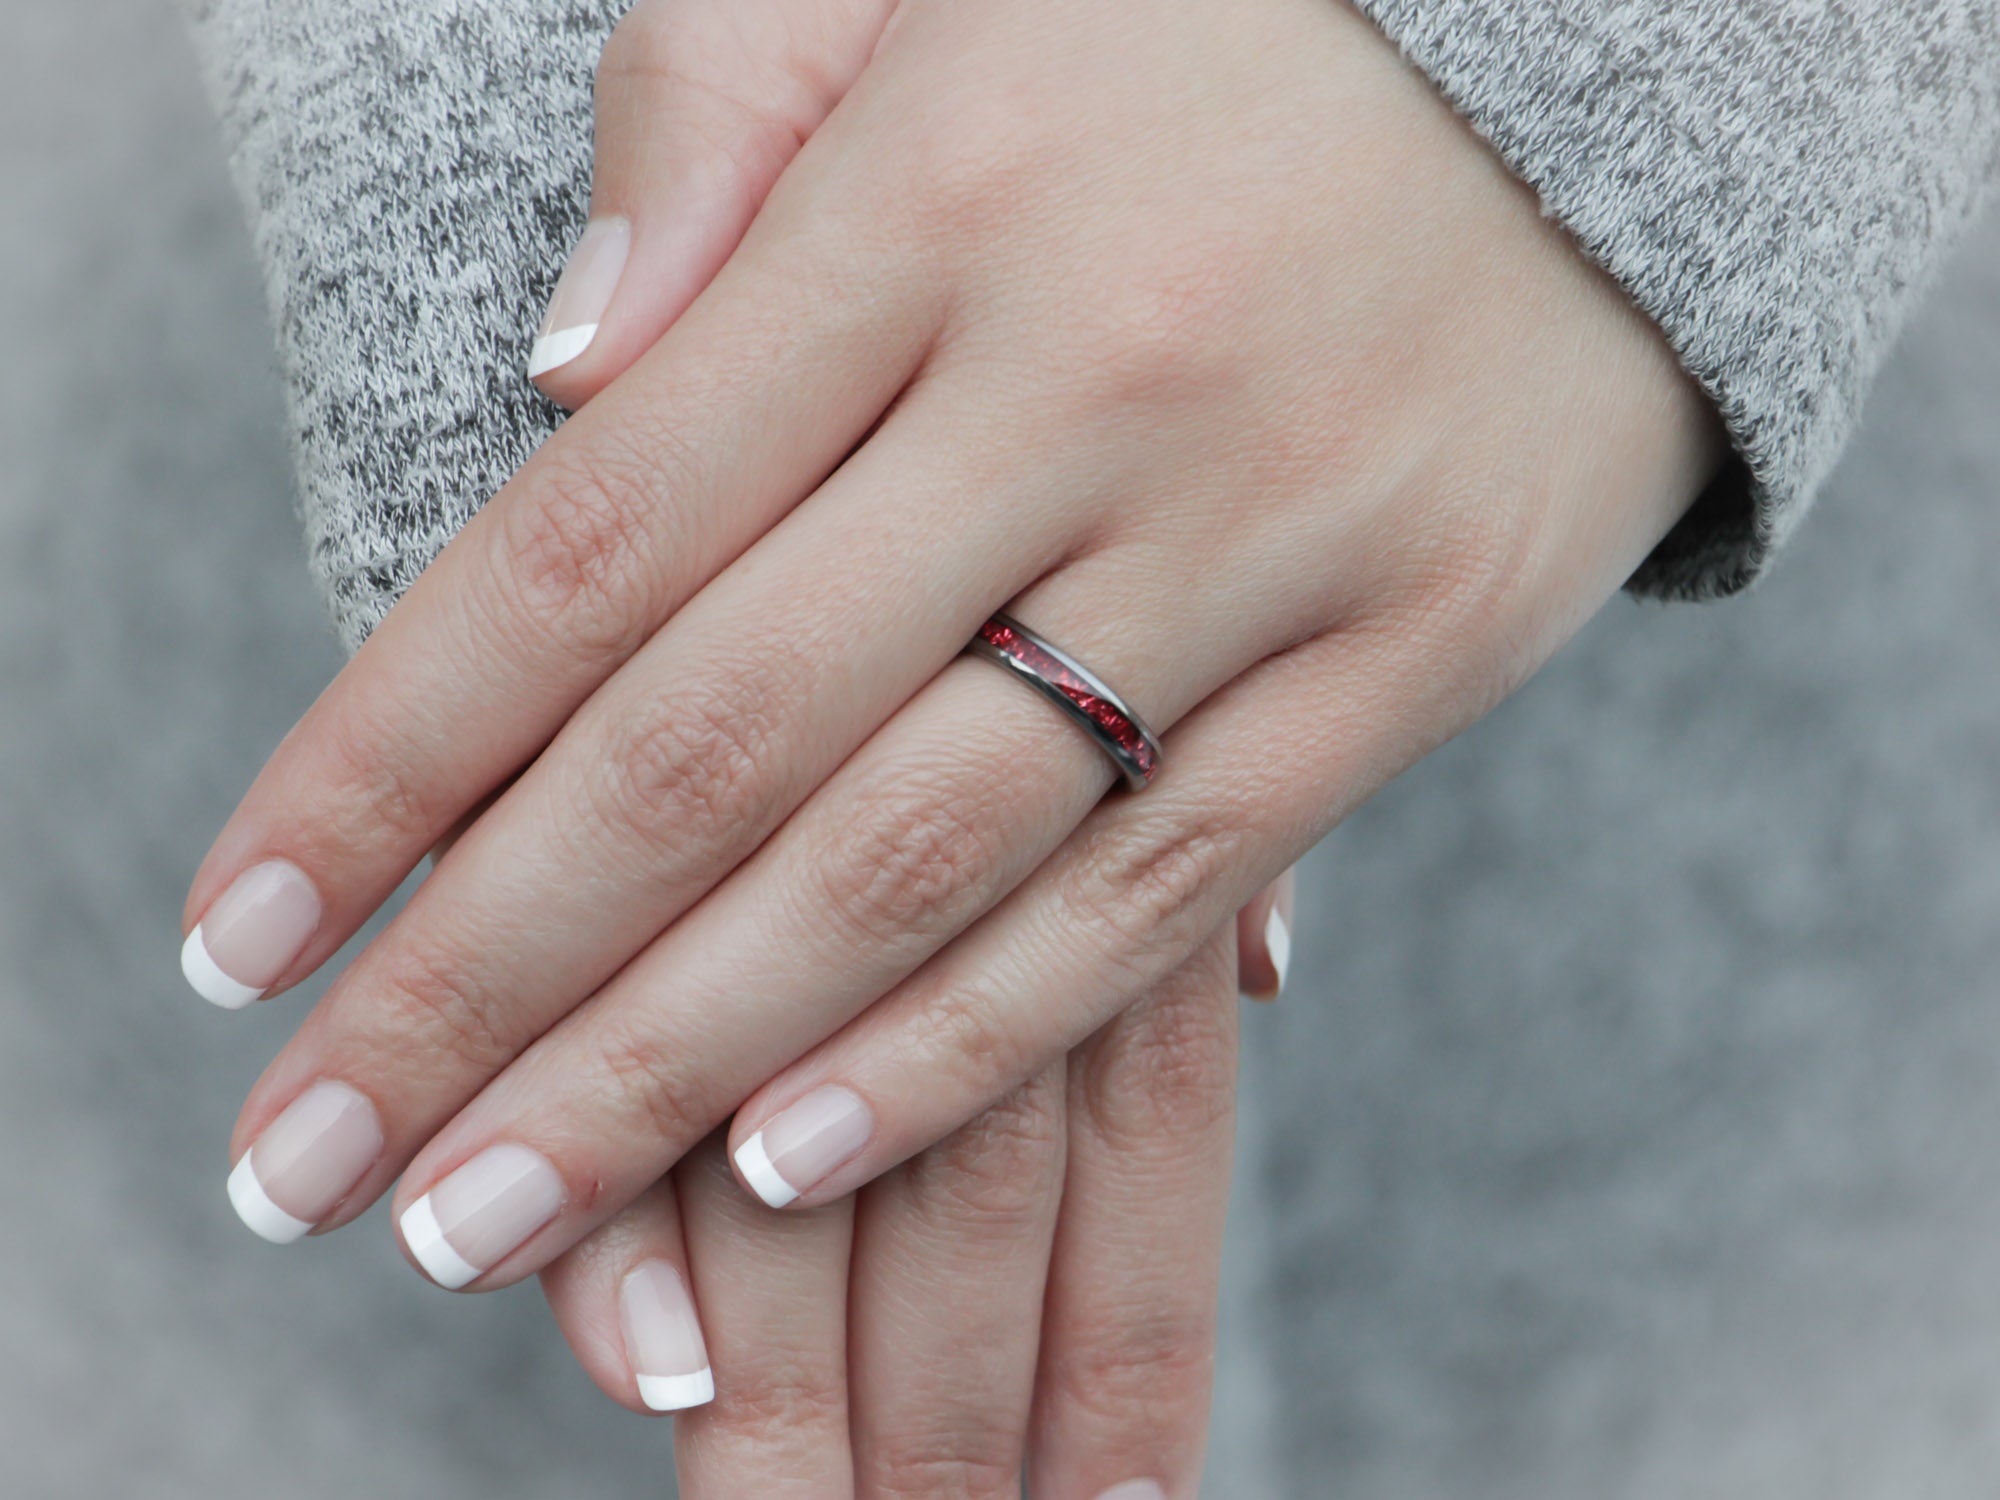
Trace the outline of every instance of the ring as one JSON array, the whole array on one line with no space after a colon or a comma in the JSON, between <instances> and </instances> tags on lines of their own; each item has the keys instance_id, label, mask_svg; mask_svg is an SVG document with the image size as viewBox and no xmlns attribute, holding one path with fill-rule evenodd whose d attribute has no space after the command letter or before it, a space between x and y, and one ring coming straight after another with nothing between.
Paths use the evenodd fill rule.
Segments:
<instances>
[{"instance_id":1,"label":"ring","mask_svg":"<svg viewBox=\"0 0 2000 1500\"><path fill-rule=\"evenodd\" d=\"M1002 665L1064 709L1115 762L1130 790L1144 789L1156 772L1162 759L1158 741L1143 719L1111 688L1072 657L1006 614L995 614L979 629L966 651Z\"/></svg>"}]
</instances>

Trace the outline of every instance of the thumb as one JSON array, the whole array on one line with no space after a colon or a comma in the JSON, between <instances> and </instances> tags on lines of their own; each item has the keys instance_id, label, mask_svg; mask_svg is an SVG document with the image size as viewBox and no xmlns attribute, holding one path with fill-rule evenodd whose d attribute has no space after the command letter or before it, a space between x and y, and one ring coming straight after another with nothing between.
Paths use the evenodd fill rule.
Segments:
<instances>
[{"instance_id":1,"label":"thumb","mask_svg":"<svg viewBox=\"0 0 2000 1500\"><path fill-rule=\"evenodd\" d=\"M552 400L572 408L582 405L638 359L701 292L732 253L781 172L844 95L871 55L896 0L641 0L613 31L599 62L596 90L596 156L590 220L559 280L530 356L527 374Z\"/></svg>"}]
</instances>

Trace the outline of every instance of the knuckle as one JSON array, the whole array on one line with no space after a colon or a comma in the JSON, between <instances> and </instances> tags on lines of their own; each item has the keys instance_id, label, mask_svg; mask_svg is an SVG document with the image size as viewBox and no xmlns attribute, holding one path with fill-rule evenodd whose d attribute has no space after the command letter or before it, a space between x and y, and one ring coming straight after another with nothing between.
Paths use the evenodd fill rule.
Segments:
<instances>
[{"instance_id":1,"label":"knuckle","mask_svg":"<svg viewBox=\"0 0 2000 1500\"><path fill-rule=\"evenodd\" d=\"M957 1221L993 1222L1032 1219L1042 1212L1059 1175L1063 1141L1061 1117L1048 1088L1039 1081L1011 1095L913 1161L910 1178L919 1202Z\"/></svg>"},{"instance_id":2,"label":"knuckle","mask_svg":"<svg viewBox=\"0 0 2000 1500\"><path fill-rule=\"evenodd\" d=\"M1120 1155L1180 1151L1191 1136L1203 1136L1232 1119L1237 1060L1233 994L1220 990L1213 994L1168 997L1145 1002L1118 1019L1091 1052L1081 1070L1080 1105L1088 1126Z\"/></svg>"},{"instance_id":3,"label":"knuckle","mask_svg":"<svg viewBox=\"0 0 2000 1500\"><path fill-rule=\"evenodd\" d=\"M1552 622L1541 617L1534 603L1540 592L1530 586L1541 565L1541 543L1529 517L1538 511L1529 477L1510 478L1503 463L1485 469L1479 478L1453 486L1439 482L1432 492L1431 519L1412 528L1404 563L1385 578L1372 618L1360 622L1363 628L1385 625L1416 648L1427 649L1426 664L1434 686L1470 712L1463 721L1480 716L1515 691L1539 664Z\"/></svg>"},{"instance_id":4,"label":"knuckle","mask_svg":"<svg viewBox=\"0 0 2000 1500\"><path fill-rule=\"evenodd\" d=\"M992 978L981 976L960 979L925 1004L921 1026L921 1066L939 1080L939 1087L951 1087L964 1097L985 1097L1027 1081L1035 1070L1035 1062L1007 1022L1019 994L999 992Z\"/></svg>"},{"instance_id":5,"label":"knuckle","mask_svg":"<svg viewBox=\"0 0 2000 1500\"><path fill-rule=\"evenodd\" d=\"M972 86L959 92L948 126L912 136L907 154L906 174L900 181L926 237L963 248L990 243L995 235L1017 231L1025 212L1041 198L1051 162L1061 153L1050 128L1019 100L1005 97L991 88Z\"/></svg>"},{"instance_id":6,"label":"knuckle","mask_svg":"<svg viewBox=\"0 0 2000 1500\"><path fill-rule=\"evenodd\" d=\"M1451 629L1476 624L1512 593L1515 581L1526 571L1529 549L1525 529L1516 523L1519 506L1511 495L1495 492L1497 487L1484 480L1477 482L1478 492L1440 497L1442 516L1424 535L1424 556L1411 577L1418 597Z\"/></svg>"},{"instance_id":7,"label":"knuckle","mask_svg":"<svg viewBox=\"0 0 2000 1500\"><path fill-rule=\"evenodd\" d=\"M1217 397L1251 378L1240 335L1251 290L1243 260L1220 239L1195 240L1121 258L1117 270L1091 278L1092 293L1072 323L1072 343L1067 351L1071 367L1083 371L1101 406L1156 406Z\"/></svg>"},{"instance_id":8,"label":"knuckle","mask_svg":"<svg viewBox=\"0 0 2000 1500\"><path fill-rule=\"evenodd\" d=\"M516 1055L516 1041L498 1020L506 1008L487 1004L474 987L474 968L460 956L423 949L403 949L394 956L380 986L388 1001L385 1043L393 1039L393 1050L403 1056L449 1059L470 1073L482 1077L498 1071Z\"/></svg>"},{"instance_id":9,"label":"knuckle","mask_svg":"<svg viewBox=\"0 0 2000 1500\"><path fill-rule=\"evenodd\" d=\"M1023 1447L1021 1435L1008 1426L965 1411L949 1426L879 1433L870 1443L868 1492L891 1497L920 1497L924 1500L971 1500L1016 1495Z\"/></svg>"},{"instance_id":10,"label":"knuckle","mask_svg":"<svg viewBox=\"0 0 2000 1500\"><path fill-rule=\"evenodd\" d=\"M716 1415L732 1428L781 1437L790 1443L802 1436L815 1437L836 1426L846 1427L843 1375L829 1360L803 1353L765 1348L755 1360L718 1362Z\"/></svg>"},{"instance_id":11,"label":"knuckle","mask_svg":"<svg viewBox=\"0 0 2000 1500\"><path fill-rule=\"evenodd\" d=\"M1136 817L1126 824L1112 824L1089 837L1072 893L1072 905L1085 926L1097 929L1106 961L1127 966L1129 980L1142 987L1157 978L1159 954L1190 952L1208 930L1202 908L1206 896L1241 864L1247 828L1235 810L1219 803L1201 809L1173 809L1164 819Z\"/></svg>"},{"instance_id":12,"label":"knuckle","mask_svg":"<svg viewBox=\"0 0 2000 1500\"><path fill-rule=\"evenodd\" d=\"M1053 1355L1051 1376L1064 1397L1116 1430L1129 1430L1137 1413L1156 1420L1179 1411L1198 1410L1213 1378L1216 1316L1211 1305L1112 1310L1082 1315Z\"/></svg>"},{"instance_id":13,"label":"knuckle","mask_svg":"<svg viewBox=\"0 0 2000 1500\"><path fill-rule=\"evenodd\" d=\"M572 445L540 462L532 491L508 499L499 529L504 575L511 582L510 601L534 630L593 659L628 655L651 628L656 604L658 535L674 473L682 467L671 456L671 444L663 440L651 454L625 446L631 439L606 440L599 433L589 445Z\"/></svg>"},{"instance_id":14,"label":"knuckle","mask_svg":"<svg viewBox=\"0 0 2000 1500\"><path fill-rule=\"evenodd\" d=\"M603 782L609 820L634 830L650 845L672 844L706 849L738 847L753 828L762 778L758 772L775 732L765 705L788 700L758 690L771 674L752 668L750 678L718 686L695 685L626 715L610 730L605 754L595 760L592 773Z\"/></svg>"},{"instance_id":15,"label":"knuckle","mask_svg":"<svg viewBox=\"0 0 2000 1500\"><path fill-rule=\"evenodd\" d=\"M602 1080L619 1119L650 1132L650 1139L684 1149L704 1135L712 1122L703 1118L699 1092L684 1063L685 1050L651 1028L635 1023L611 1022L609 1034L600 1041L597 1060Z\"/></svg>"},{"instance_id":16,"label":"knuckle","mask_svg":"<svg viewBox=\"0 0 2000 1500\"><path fill-rule=\"evenodd\" d=\"M427 845L461 812L457 799L434 785L425 766L413 757L414 745L408 727L375 722L364 704L358 717L345 713L334 718L319 742L330 762L326 777L334 792L333 806L346 810L355 825L342 842L350 845L374 843L385 831L399 846L417 842Z\"/></svg>"},{"instance_id":17,"label":"knuckle","mask_svg":"<svg viewBox=\"0 0 2000 1500\"><path fill-rule=\"evenodd\" d=\"M933 934L951 930L983 900L992 873L1000 866L1011 820L987 779L968 769L919 769L897 764L872 773L856 790L855 804L866 811L845 833L834 862L821 876L827 904L852 933L872 945L896 948L927 943Z\"/></svg>"}]
</instances>

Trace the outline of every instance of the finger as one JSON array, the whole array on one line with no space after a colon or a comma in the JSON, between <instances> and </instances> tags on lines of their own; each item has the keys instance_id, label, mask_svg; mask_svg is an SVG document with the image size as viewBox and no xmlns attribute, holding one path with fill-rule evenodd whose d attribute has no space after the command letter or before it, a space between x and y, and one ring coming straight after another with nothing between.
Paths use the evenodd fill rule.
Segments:
<instances>
[{"instance_id":1,"label":"finger","mask_svg":"<svg viewBox=\"0 0 2000 1500\"><path fill-rule=\"evenodd\" d=\"M1248 999L1270 1001L1279 997L1290 967L1297 872L1294 866L1243 908L1237 915L1237 943L1240 992Z\"/></svg>"},{"instance_id":2,"label":"finger","mask_svg":"<svg viewBox=\"0 0 2000 1500\"><path fill-rule=\"evenodd\" d=\"M1166 738L1166 769L1144 794L1103 802L1051 858L994 910L890 994L748 1100L731 1129L732 1152L761 1132L792 1132L786 1113L833 1094L852 1099L868 1133L810 1185L794 1182L804 1203L825 1203L942 1136L1065 1052L1159 981L1244 902L1410 758L1413 729L1434 706L1410 689L1428 648L1410 638L1359 630L1327 636L1259 665L1210 699ZM1455 691L1436 684L1439 704Z\"/></svg>"},{"instance_id":3,"label":"finger","mask_svg":"<svg viewBox=\"0 0 2000 1500\"><path fill-rule=\"evenodd\" d=\"M782 214L779 226L750 239L705 296L641 362L554 437L442 553L278 748L219 836L193 883L184 917L184 967L199 993L233 1008L298 981L338 948L457 820L538 753L588 696L676 610L812 490L869 429L918 365L936 322L935 309L857 236L824 227L807 234Z\"/></svg>"},{"instance_id":4,"label":"finger","mask_svg":"<svg viewBox=\"0 0 2000 1500\"><path fill-rule=\"evenodd\" d=\"M660 1181L613 1220L541 1272L542 1287L561 1331L585 1372L609 1397L636 1412L673 1412L704 1404L714 1396L714 1381L700 1318L693 1300L676 1192L671 1176Z\"/></svg>"},{"instance_id":5,"label":"finger","mask_svg":"<svg viewBox=\"0 0 2000 1500\"><path fill-rule=\"evenodd\" d=\"M852 1222L851 1204L805 1215L797 1228L745 1197L733 1182L718 1139L704 1144L677 1172L694 1293L702 1313L716 1380L716 1399L677 1419L675 1451L682 1500L840 1500L853 1492L846 1363L848 1337L847 1300Z\"/></svg>"},{"instance_id":6,"label":"finger","mask_svg":"<svg viewBox=\"0 0 2000 1500\"><path fill-rule=\"evenodd\" d=\"M617 1208L766 1079L896 985L1056 848L1110 781L1109 762L1063 713L986 661L958 662L848 761L745 865L502 1073L410 1163L397 1194L399 1216L485 1150L526 1148L547 1164L547 1213L501 1261L472 1257L487 1288L523 1274ZM1143 606L1072 633L1095 658L1129 664L1139 685L1128 689L1165 721L1258 650L1230 629L1221 585L1190 579L1175 601L1190 623L1188 642L1159 642ZM1147 558L1107 556L1082 562L1038 587L1029 597L1052 618L1088 619L1090 597L1146 598ZM851 1109L826 1114L819 1100L789 1146L776 1134L770 1172L802 1189L867 1129ZM351 1067L450 1067L451 1061L381 1033L352 1055ZM539 958L512 958L503 928L491 936L511 970ZM812 1172L776 1159L795 1148L818 1160ZM458 963L487 963L484 945L468 945ZM547 915L518 918L546 941ZM744 1024L746 998L756 1005L757 1024ZM775 745L763 759L781 765L787 756Z\"/></svg>"},{"instance_id":7,"label":"finger","mask_svg":"<svg viewBox=\"0 0 2000 1500\"><path fill-rule=\"evenodd\" d=\"M607 42L597 71L595 164L590 220L555 288L529 360L528 374L548 396L572 408L590 400L650 347L718 273L781 173L849 87L871 53L890 8L887 0L651 0L628 11Z\"/></svg>"},{"instance_id":8,"label":"finger","mask_svg":"<svg viewBox=\"0 0 2000 1500\"><path fill-rule=\"evenodd\" d=\"M949 1495L972 1500L1018 1496L1036 1366L1040 1313L1063 1176L1063 1071L1059 1066L872 1186L857 1204L854 1266L850 1279L850 1400L857 1496Z\"/></svg>"},{"instance_id":9,"label":"finger","mask_svg":"<svg viewBox=\"0 0 2000 1500\"><path fill-rule=\"evenodd\" d=\"M1068 1162L1042 1323L1042 1347L1030 1445L1029 1492L1042 1500L1193 1500L1200 1481L1211 1391L1222 1239L1227 1205L1234 1112L1237 1013L1232 981L1231 935L1226 928L1157 988L1073 1054L1068 1069Z\"/></svg>"},{"instance_id":10,"label":"finger","mask_svg":"<svg viewBox=\"0 0 2000 1500\"><path fill-rule=\"evenodd\" d=\"M349 1202L350 1213L395 1178L416 1151L498 1071L727 875L879 724L952 657L991 606L1048 565L1040 545L1015 537L1005 506L977 512L943 560L895 547L898 533L921 528L931 507L989 483L984 466L965 464L969 446L955 406L919 387L822 491L665 627L574 719L555 743L469 831L381 936L348 968L253 1090L237 1125L239 1152L302 1090L329 1076L363 1091L381 1110L385 1149ZM521 1140L555 1163L566 1186L523 1188L522 1213L563 1203L594 1220L565 1219L566 1240L541 1246L546 1259L626 1202L732 1110L752 1087L832 1027L789 1015L756 1030L731 1025L685 1056L714 1058L713 1076L625 1144L587 1136L585 1114ZM401 1210L484 1147L461 1136L434 1149L406 1184ZM774 949L764 955L792 989L812 983ZM695 1027L716 1028L730 1012L675 1006ZM857 637L824 628L848 611L871 621ZM617 1086L626 1104L645 1106L630 1075ZM587 1166L568 1142L586 1142L601 1159ZM734 944L712 958L737 964L744 951ZM525 1233L536 1219L508 1220Z\"/></svg>"}]
</instances>

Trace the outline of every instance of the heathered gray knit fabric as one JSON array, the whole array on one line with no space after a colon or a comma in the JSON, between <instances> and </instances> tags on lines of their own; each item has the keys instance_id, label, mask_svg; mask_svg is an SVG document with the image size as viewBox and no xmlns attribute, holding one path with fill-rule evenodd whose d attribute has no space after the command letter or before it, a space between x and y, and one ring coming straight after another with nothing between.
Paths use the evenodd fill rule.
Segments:
<instances>
[{"instance_id":1,"label":"heathered gray knit fabric","mask_svg":"<svg viewBox=\"0 0 2000 1500\"><path fill-rule=\"evenodd\" d=\"M1642 593L1691 598L1735 590L1754 578L1799 518L1852 426L1866 385L1905 311L1991 179L2000 143L2000 0L1358 0L1659 324L1726 416L1738 460L1633 580ZM347 645L355 647L441 546L553 429L559 417L520 374L541 307L587 205L591 73L598 47L629 0L188 0L267 277L291 408L310 557Z\"/></svg>"},{"instance_id":2,"label":"heathered gray knit fabric","mask_svg":"<svg viewBox=\"0 0 2000 1500\"><path fill-rule=\"evenodd\" d=\"M561 261L585 222L590 171L591 82L601 43L631 0L186 0L266 279L289 406L309 558L345 645L354 650L440 549L555 428L562 414L523 378L526 355Z\"/></svg>"},{"instance_id":3,"label":"heathered gray knit fabric","mask_svg":"<svg viewBox=\"0 0 2000 1500\"><path fill-rule=\"evenodd\" d=\"M1540 194L1544 205L1661 325L1684 363L1716 401L1733 437L1738 460L1640 570L1633 587L1666 597L1700 597L1736 590L1751 581L1798 522L1855 425L1864 392L1913 299L1976 208L2000 161L2000 4L1993 0L1355 0Z\"/></svg>"}]
</instances>

